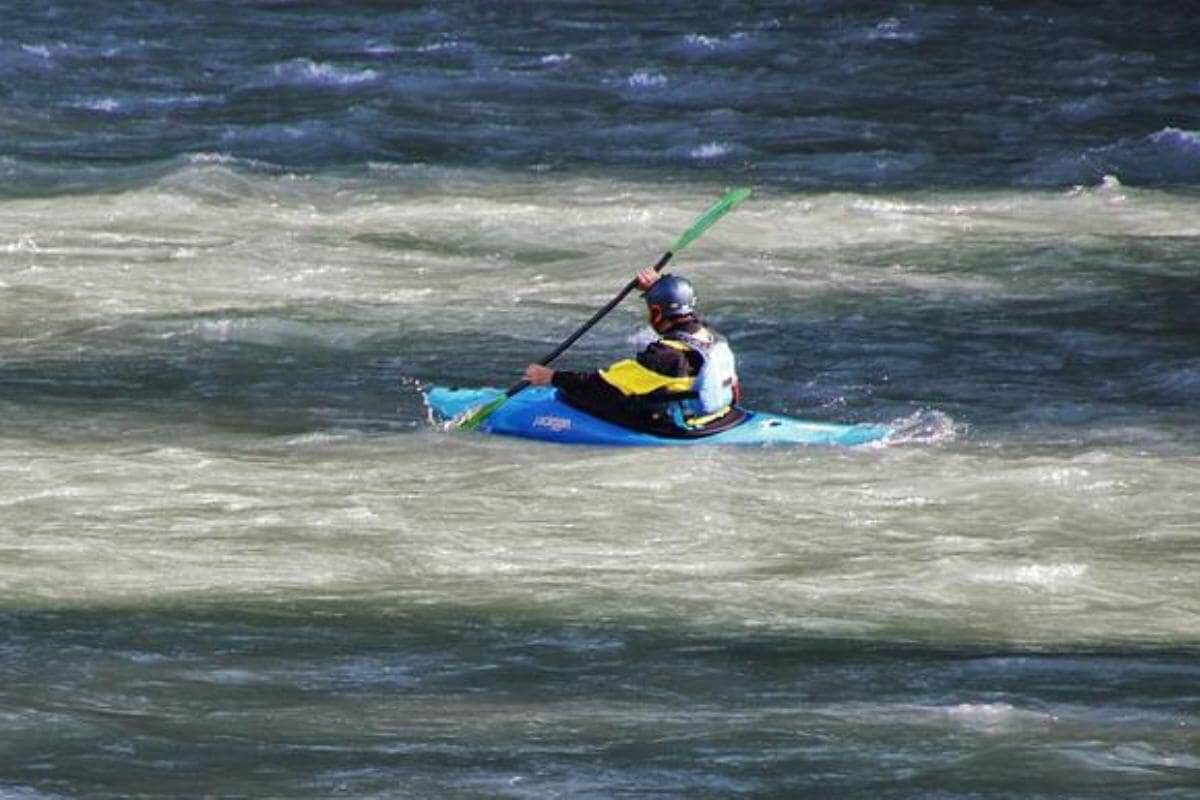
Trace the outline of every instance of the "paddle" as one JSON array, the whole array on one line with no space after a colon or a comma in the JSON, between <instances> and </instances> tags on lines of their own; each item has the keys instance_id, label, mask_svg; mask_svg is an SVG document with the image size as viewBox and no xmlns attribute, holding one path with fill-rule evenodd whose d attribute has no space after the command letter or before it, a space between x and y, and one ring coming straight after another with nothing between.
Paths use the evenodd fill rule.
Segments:
<instances>
[{"instance_id":1,"label":"paddle","mask_svg":"<svg viewBox=\"0 0 1200 800\"><path fill-rule=\"evenodd\" d=\"M727 193L696 220L662 256L652 268L659 273L673 256L691 244L718 220L751 194L750 188L738 188ZM570 336L537 363L547 366L563 353L615 307L638 285L635 279L631 281L611 300ZM466 412L455 425L459 428L470 430L476 429L509 398L521 391L529 385L528 381L522 380L512 386L501 396L476 409Z\"/></svg>"}]
</instances>

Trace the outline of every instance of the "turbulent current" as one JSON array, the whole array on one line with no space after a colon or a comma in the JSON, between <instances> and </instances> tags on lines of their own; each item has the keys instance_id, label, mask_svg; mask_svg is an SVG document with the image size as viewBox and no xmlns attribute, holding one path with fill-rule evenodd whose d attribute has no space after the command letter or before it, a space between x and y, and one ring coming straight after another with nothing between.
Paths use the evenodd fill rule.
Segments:
<instances>
[{"instance_id":1,"label":"turbulent current","mask_svg":"<svg viewBox=\"0 0 1200 800\"><path fill-rule=\"evenodd\" d=\"M1194 20L1143 10L1132 24L1111 8L907 5L895 17L855 3L666 5L456 3L411 7L264 2L19 6L0 30L0 796L26 798L137 796L1194 798L1200 795L1200 277L1200 121ZM891 423L900 432L883 446L651 449L574 448L444 430L428 422L422 390L431 385L508 385L658 256L727 187L745 183L756 193L671 263L697 285L704 314L734 345L748 407L824 421ZM648 333L632 298L562 357L561 366L583 370L628 355Z\"/></svg>"}]
</instances>

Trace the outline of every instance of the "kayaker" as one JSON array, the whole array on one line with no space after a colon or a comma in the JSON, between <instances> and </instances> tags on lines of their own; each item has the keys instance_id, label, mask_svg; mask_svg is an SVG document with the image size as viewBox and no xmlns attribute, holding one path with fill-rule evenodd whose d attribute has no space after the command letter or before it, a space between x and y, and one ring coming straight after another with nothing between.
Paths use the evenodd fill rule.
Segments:
<instances>
[{"instance_id":1,"label":"kayaker","mask_svg":"<svg viewBox=\"0 0 1200 800\"><path fill-rule=\"evenodd\" d=\"M637 273L636 281L646 303L649 322L659 337L630 359L621 360L602 370L587 372L557 370L535 363L525 368L524 379L535 385L554 385L565 402L597 417L628 427L662 436L693 437L719 432L741 421L746 414L735 405L741 400L734 355L726 340L697 317L695 290L685 277L670 274L660 275L650 267Z\"/></svg>"}]
</instances>

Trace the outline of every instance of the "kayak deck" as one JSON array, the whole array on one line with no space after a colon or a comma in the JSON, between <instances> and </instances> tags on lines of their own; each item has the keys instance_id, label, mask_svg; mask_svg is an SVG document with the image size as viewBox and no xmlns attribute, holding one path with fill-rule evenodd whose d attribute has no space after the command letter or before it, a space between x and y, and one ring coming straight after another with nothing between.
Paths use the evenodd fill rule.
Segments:
<instances>
[{"instance_id":1,"label":"kayak deck","mask_svg":"<svg viewBox=\"0 0 1200 800\"><path fill-rule=\"evenodd\" d=\"M855 446L883 441L893 432L889 426L873 424L852 425L806 421L780 415L748 411L745 422L710 436L683 439L667 438L628 429L592 416L563 402L554 387L530 387L508 399L480 425L479 430L489 433L570 444L622 446L663 446L796 444L815 445ZM501 396L504 390L496 388L455 388L434 386L424 393L432 422L447 423Z\"/></svg>"}]
</instances>

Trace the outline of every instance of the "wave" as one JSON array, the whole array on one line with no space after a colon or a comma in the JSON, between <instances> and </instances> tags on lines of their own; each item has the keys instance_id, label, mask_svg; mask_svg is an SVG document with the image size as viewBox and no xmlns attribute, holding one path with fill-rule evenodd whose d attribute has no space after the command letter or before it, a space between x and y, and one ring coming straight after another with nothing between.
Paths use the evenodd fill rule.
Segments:
<instances>
[{"instance_id":1,"label":"wave","mask_svg":"<svg viewBox=\"0 0 1200 800\"><path fill-rule=\"evenodd\" d=\"M627 85L634 89L659 89L665 87L668 83L668 78L660 72L638 71L629 76L627 80Z\"/></svg>"},{"instance_id":2,"label":"wave","mask_svg":"<svg viewBox=\"0 0 1200 800\"><path fill-rule=\"evenodd\" d=\"M47 60L51 58L51 50L49 45L37 45L21 44L19 48L24 52Z\"/></svg>"},{"instance_id":3,"label":"wave","mask_svg":"<svg viewBox=\"0 0 1200 800\"><path fill-rule=\"evenodd\" d=\"M78 100L68 104L68 107L80 110L111 114L127 111L129 108L128 104L111 97L99 97L97 98L89 98Z\"/></svg>"},{"instance_id":4,"label":"wave","mask_svg":"<svg viewBox=\"0 0 1200 800\"><path fill-rule=\"evenodd\" d=\"M463 44L457 39L443 39L418 47L416 52L425 53L432 53L443 52L449 50L454 50L462 48Z\"/></svg>"},{"instance_id":5,"label":"wave","mask_svg":"<svg viewBox=\"0 0 1200 800\"><path fill-rule=\"evenodd\" d=\"M973 580L979 583L1009 585L1049 590L1059 589L1067 585L1074 585L1088 573L1088 565L1079 563L1058 563L1036 564L1016 566L977 571L973 576Z\"/></svg>"},{"instance_id":6,"label":"wave","mask_svg":"<svg viewBox=\"0 0 1200 800\"><path fill-rule=\"evenodd\" d=\"M77 98L63 103L62 107L68 109L110 115L158 113L180 109L196 109L223 104L225 98L221 95L207 95L193 92L185 94L149 96L127 96L123 97L103 96Z\"/></svg>"},{"instance_id":7,"label":"wave","mask_svg":"<svg viewBox=\"0 0 1200 800\"><path fill-rule=\"evenodd\" d=\"M891 717L904 719L911 724L953 728L992 734L1013 731L1032 731L1056 723L1058 718L1046 711L1020 708L1004 702L983 702L952 705L899 704L887 707L887 712ZM876 715L881 709L872 707L870 711Z\"/></svg>"},{"instance_id":8,"label":"wave","mask_svg":"<svg viewBox=\"0 0 1200 800\"><path fill-rule=\"evenodd\" d=\"M726 36L714 36L698 33L689 33L682 36L670 49L675 54L689 60L743 60L762 50L766 41L746 31L739 31Z\"/></svg>"},{"instance_id":9,"label":"wave","mask_svg":"<svg viewBox=\"0 0 1200 800\"><path fill-rule=\"evenodd\" d=\"M863 38L868 41L896 41L909 43L917 41L920 37L917 33L906 26L901 20L893 17L880 21L872 28L862 34Z\"/></svg>"},{"instance_id":10,"label":"wave","mask_svg":"<svg viewBox=\"0 0 1200 800\"><path fill-rule=\"evenodd\" d=\"M1095 95L1084 98L1069 100L1058 105L1054 112L1054 116L1061 120L1073 123L1088 123L1112 115L1119 108L1109 99L1100 95Z\"/></svg>"},{"instance_id":11,"label":"wave","mask_svg":"<svg viewBox=\"0 0 1200 800\"><path fill-rule=\"evenodd\" d=\"M733 151L734 147L725 143L715 142L711 142L692 149L689 154L693 158L705 160L719 158L728 155Z\"/></svg>"},{"instance_id":12,"label":"wave","mask_svg":"<svg viewBox=\"0 0 1200 800\"><path fill-rule=\"evenodd\" d=\"M887 17L865 26L858 20L851 20L849 25L836 33L834 38L847 45L884 46L898 44L914 44L924 40L927 27L936 27L941 21L927 12L924 16L930 19Z\"/></svg>"},{"instance_id":13,"label":"wave","mask_svg":"<svg viewBox=\"0 0 1200 800\"><path fill-rule=\"evenodd\" d=\"M286 84L351 87L376 82L380 76L376 70L368 68L358 69L342 67L305 58L301 58L273 66L272 70L273 76Z\"/></svg>"},{"instance_id":14,"label":"wave","mask_svg":"<svg viewBox=\"0 0 1200 800\"><path fill-rule=\"evenodd\" d=\"M274 172L280 169L279 165L266 161L244 158L225 152L199 152L186 155L183 160L188 164L198 166L211 166L215 165L233 167L244 170L257 172L268 171Z\"/></svg>"},{"instance_id":15,"label":"wave","mask_svg":"<svg viewBox=\"0 0 1200 800\"><path fill-rule=\"evenodd\" d=\"M238 157L256 160L269 160L286 163L302 163L315 155L333 161L349 161L373 151L370 141L351 126L328 120L314 119L298 122L235 127L228 128L221 137L222 144L234 150Z\"/></svg>"},{"instance_id":16,"label":"wave","mask_svg":"<svg viewBox=\"0 0 1200 800\"><path fill-rule=\"evenodd\" d=\"M1143 389L1160 402L1192 406L1200 401L1200 360L1193 359L1189 362L1172 364L1167 366L1153 365L1143 372L1144 377L1142 383ZM1181 323L1190 326L1190 322Z\"/></svg>"},{"instance_id":17,"label":"wave","mask_svg":"<svg viewBox=\"0 0 1200 800\"><path fill-rule=\"evenodd\" d=\"M1123 183L1169 185L1200 183L1200 132L1168 127L1138 139L1126 139L1111 145L1091 149L1079 154L1055 156L1036 162L1023 182L1028 185L1092 184L1110 174Z\"/></svg>"},{"instance_id":18,"label":"wave","mask_svg":"<svg viewBox=\"0 0 1200 800\"><path fill-rule=\"evenodd\" d=\"M689 34L684 37L684 44L690 48L706 50L716 49L721 42L719 38L710 37L699 34Z\"/></svg>"},{"instance_id":19,"label":"wave","mask_svg":"<svg viewBox=\"0 0 1200 800\"><path fill-rule=\"evenodd\" d=\"M758 161L755 166L757 174L770 175L777 181L800 187L847 186L869 187L873 188L910 182L933 162L933 157L923 153L913 153L891 150L864 150L819 154L785 155Z\"/></svg>"},{"instance_id":20,"label":"wave","mask_svg":"<svg viewBox=\"0 0 1200 800\"><path fill-rule=\"evenodd\" d=\"M748 156L750 150L741 144L722 141L712 141L699 144L690 144L670 149L669 153L674 158L700 163L707 163L715 165L725 164L732 159Z\"/></svg>"}]
</instances>

